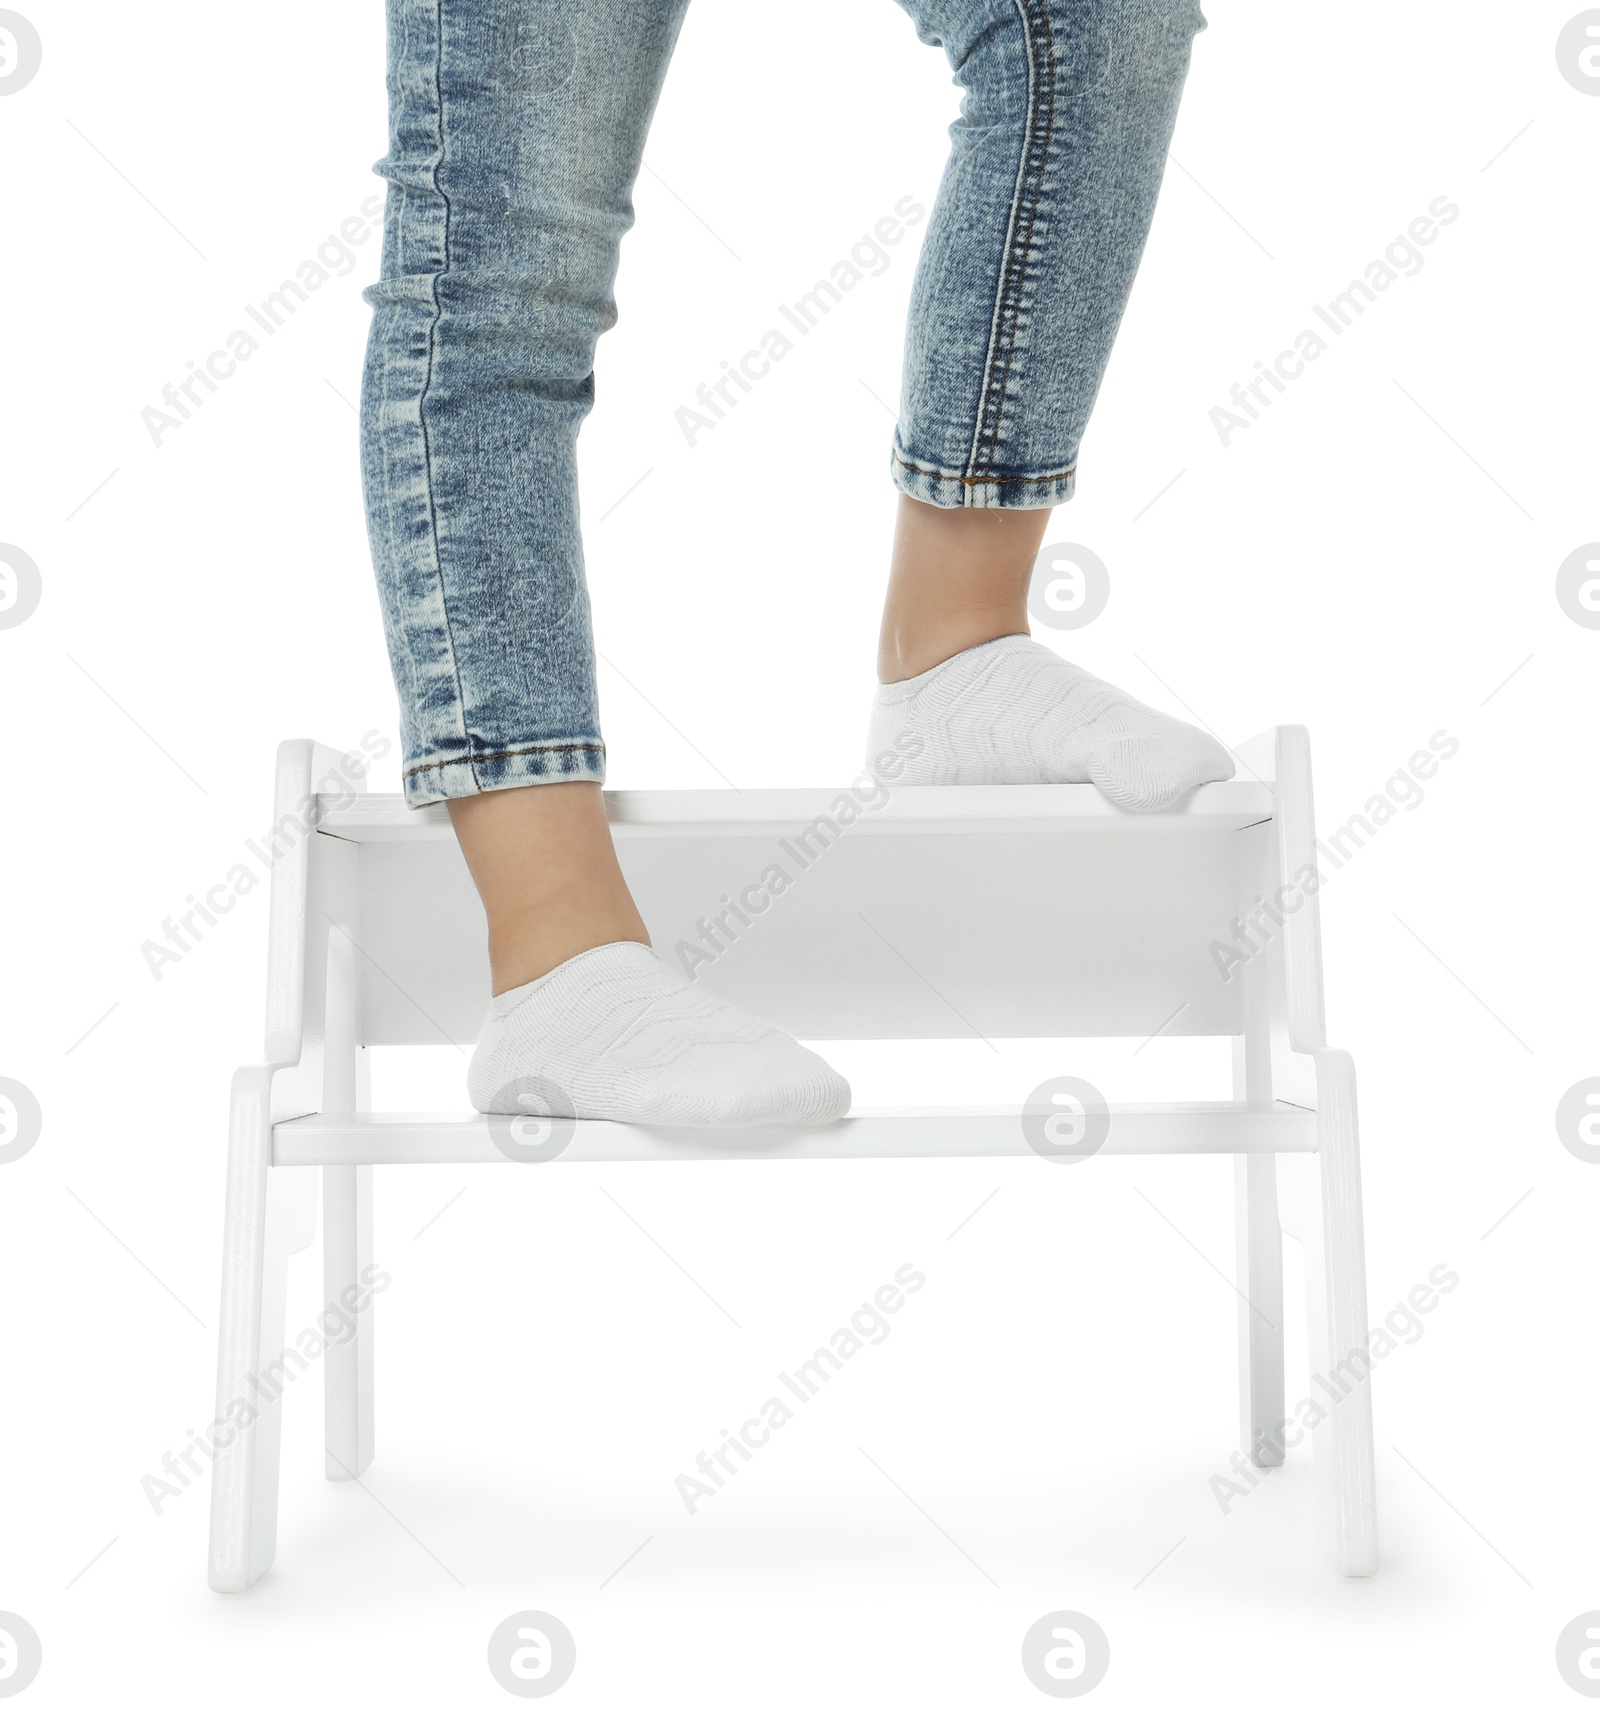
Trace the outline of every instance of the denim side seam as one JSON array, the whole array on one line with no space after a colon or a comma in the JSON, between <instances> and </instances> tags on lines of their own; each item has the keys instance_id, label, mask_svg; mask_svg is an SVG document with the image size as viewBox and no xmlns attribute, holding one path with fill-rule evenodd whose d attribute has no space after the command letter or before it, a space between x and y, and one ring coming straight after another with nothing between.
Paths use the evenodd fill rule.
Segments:
<instances>
[{"instance_id":1,"label":"denim side seam","mask_svg":"<svg viewBox=\"0 0 1600 1709\"><path fill-rule=\"evenodd\" d=\"M434 71L433 90L438 142L430 174L431 187L438 199L443 227L438 248L440 266L430 273L429 290L431 308L425 370L417 401L417 419L428 505L431 567L443 623L443 640L456 690L454 698L462 742L470 744L465 717L465 691L462 683L447 591L440 563L438 522L432 449L427 420L427 404L434 376L439 326L442 314L439 296L440 277L450 269L451 243L451 204L441 181L448 131L445 112L443 54L444 48L444 22L442 0L434 0L431 10L434 28ZM417 772L429 768L421 765L404 774L403 782L410 793L409 779ZM476 756L468 755L465 760L438 763L472 765Z\"/></svg>"},{"instance_id":2,"label":"denim side seam","mask_svg":"<svg viewBox=\"0 0 1600 1709\"><path fill-rule=\"evenodd\" d=\"M993 479L992 467L1000 436L1008 382L1022 314L1022 298L1031 277L1032 236L1042 195L1054 128L1057 58L1045 0L1013 0L1021 21L1028 71L1026 125L985 370L967 476Z\"/></svg>"}]
</instances>

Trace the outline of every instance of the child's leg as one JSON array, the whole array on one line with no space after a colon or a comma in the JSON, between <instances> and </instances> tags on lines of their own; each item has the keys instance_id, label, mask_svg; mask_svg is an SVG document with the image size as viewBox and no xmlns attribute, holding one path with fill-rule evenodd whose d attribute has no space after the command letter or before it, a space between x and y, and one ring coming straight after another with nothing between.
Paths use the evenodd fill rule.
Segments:
<instances>
[{"instance_id":1,"label":"child's leg","mask_svg":"<svg viewBox=\"0 0 1600 1709\"><path fill-rule=\"evenodd\" d=\"M896 736L917 735L923 744L904 781L934 784L1091 781L1128 808L1161 808L1198 783L1232 775L1232 760L1212 737L1148 709L1027 640L1026 587L1050 508L1072 495L1079 445L1146 240L1194 32L1204 23L1195 0L901 0L926 40L944 47L965 94L951 154L923 246L908 325L902 408L893 448L892 475L903 496L884 622L869 758Z\"/></svg>"},{"instance_id":2,"label":"child's leg","mask_svg":"<svg viewBox=\"0 0 1600 1709\"><path fill-rule=\"evenodd\" d=\"M1071 497L1080 443L1144 249L1195 33L1204 23L1196 0L901 0L924 41L943 47L964 96L948 163L925 233L908 320L901 410L892 453L893 479L907 495L942 508L1047 509Z\"/></svg>"},{"instance_id":3,"label":"child's leg","mask_svg":"<svg viewBox=\"0 0 1600 1709\"><path fill-rule=\"evenodd\" d=\"M900 504L879 645L879 681L890 685L917 676L970 647L1010 635L1028 635L1027 596L1031 572L1050 513L1047 509L943 509L902 495Z\"/></svg>"},{"instance_id":4,"label":"child's leg","mask_svg":"<svg viewBox=\"0 0 1600 1709\"><path fill-rule=\"evenodd\" d=\"M381 281L366 294L375 311L362 394L363 469L370 531L404 733L404 787L411 806L446 801L489 919L493 1012L468 1076L477 1108L536 1114L542 1099L582 1116L674 1124L831 1121L848 1105L846 1083L791 1039L702 992L654 956L618 865L599 792L605 768L578 522L575 440L592 401L595 343L616 315L612 287L645 135L687 0L389 0L391 148L380 169L390 182Z\"/></svg>"},{"instance_id":5,"label":"child's leg","mask_svg":"<svg viewBox=\"0 0 1600 1709\"><path fill-rule=\"evenodd\" d=\"M649 937L619 868L598 782L571 782L485 792L449 801L451 820L486 911L493 992L497 995L545 975L574 956L609 943L627 941L649 946Z\"/></svg>"}]
</instances>

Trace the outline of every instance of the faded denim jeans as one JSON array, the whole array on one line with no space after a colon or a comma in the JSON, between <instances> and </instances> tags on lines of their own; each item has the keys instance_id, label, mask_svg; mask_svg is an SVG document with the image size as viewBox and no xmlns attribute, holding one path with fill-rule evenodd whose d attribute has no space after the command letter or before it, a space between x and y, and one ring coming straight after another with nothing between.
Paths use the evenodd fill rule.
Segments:
<instances>
[{"instance_id":1,"label":"faded denim jeans","mask_svg":"<svg viewBox=\"0 0 1600 1709\"><path fill-rule=\"evenodd\" d=\"M369 529L402 718L404 788L410 805L543 782L604 779L593 648L580 542L575 443L592 401L595 343L616 318L613 283L644 143L687 0L388 0L390 150L377 169L388 181L381 279L364 293L374 312L362 392L362 460ZM1050 508L1071 496L1078 448L1145 243L1194 34L1205 25L1197 0L900 0L924 41L943 48L964 95L945 175L929 218L913 291L890 476L902 492L939 507Z\"/></svg>"}]
</instances>

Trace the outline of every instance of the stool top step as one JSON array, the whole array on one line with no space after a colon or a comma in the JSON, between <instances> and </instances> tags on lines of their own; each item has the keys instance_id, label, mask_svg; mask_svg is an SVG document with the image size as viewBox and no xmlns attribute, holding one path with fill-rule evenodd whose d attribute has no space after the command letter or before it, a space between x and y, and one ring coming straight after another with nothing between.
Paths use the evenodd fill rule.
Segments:
<instances>
[{"instance_id":1,"label":"stool top step","mask_svg":"<svg viewBox=\"0 0 1600 1709\"><path fill-rule=\"evenodd\" d=\"M932 787L849 785L834 788L673 791L606 791L607 815L619 840L640 836L704 835L722 828L737 834L782 833L820 818L836 821L852 810L851 835L897 835L933 829L941 833L1059 831L1080 827L1087 831L1224 831L1262 822L1273 817L1273 791L1264 783L1238 780L1201 786L1170 811L1144 815L1120 809L1089 784ZM320 796L319 830L352 841L451 840L448 812L442 804L408 810L401 795Z\"/></svg>"}]
</instances>

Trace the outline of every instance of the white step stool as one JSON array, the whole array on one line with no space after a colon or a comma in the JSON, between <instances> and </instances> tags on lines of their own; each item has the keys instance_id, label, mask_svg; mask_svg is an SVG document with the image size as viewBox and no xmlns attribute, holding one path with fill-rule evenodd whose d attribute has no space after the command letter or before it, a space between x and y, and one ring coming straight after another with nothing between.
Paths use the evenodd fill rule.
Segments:
<instances>
[{"instance_id":1,"label":"white step stool","mask_svg":"<svg viewBox=\"0 0 1600 1709\"><path fill-rule=\"evenodd\" d=\"M1101 1154L1235 1153L1242 1447L1259 1467L1282 1463L1271 1437L1284 1418L1281 1231L1302 1241L1312 1372L1327 1378L1366 1344L1367 1316L1353 1062L1325 1044L1317 900L1302 876L1315 862L1309 747L1304 729L1283 726L1239 750L1250 780L1204 786L1167 814L1128 815L1086 785L899 789L819 851L823 836L795 840L839 795L815 790L615 793L606 798L622 865L657 946L669 954L778 859L797 879L700 978L713 990L804 1039L1232 1036L1234 1102L1113 1107ZM323 1183L325 1300L338 1301L371 1260L371 1165L508 1161L485 1116L367 1114L365 1046L474 1041L488 1009L484 919L442 806L409 812L398 797L315 793L340 762L337 752L300 739L278 750L275 819L293 845L272 871L265 1066L239 1069L232 1087L217 1404L219 1420L237 1398L261 1407L262 1375L282 1357L287 1259L315 1239L317 1167ZM1018 1108L876 1110L816 1130L662 1130L592 1120L574 1123L558 1160L1031 1156ZM244 1591L274 1559L281 1403L222 1445L213 1471L209 1580L216 1591ZM1351 1577L1376 1570L1370 1387L1358 1379L1312 1435L1334 1565ZM325 1353L327 1477L358 1478L373 1459L372 1308L364 1309L354 1339ZM1210 948L1254 916L1257 950L1225 980Z\"/></svg>"}]
</instances>

